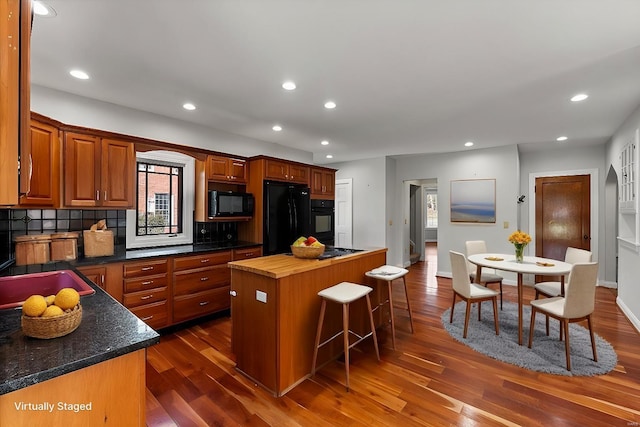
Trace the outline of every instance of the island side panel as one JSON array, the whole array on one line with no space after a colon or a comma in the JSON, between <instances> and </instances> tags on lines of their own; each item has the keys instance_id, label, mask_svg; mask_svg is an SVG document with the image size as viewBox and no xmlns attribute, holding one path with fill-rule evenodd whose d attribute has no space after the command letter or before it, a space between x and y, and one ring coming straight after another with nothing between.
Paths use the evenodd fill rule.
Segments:
<instances>
[{"instance_id":1,"label":"island side panel","mask_svg":"<svg viewBox=\"0 0 640 427\"><path fill-rule=\"evenodd\" d=\"M326 266L282 278L278 283L278 374L278 395L283 394L310 375L312 358L321 302L321 298L316 294L321 290L345 281L372 286L374 290L370 295L374 306L386 292L386 287L379 286L372 280L364 275L365 272L385 264L386 260L386 251L365 254L361 256L336 259ZM365 300L359 300L350 305L350 328L362 335L370 331ZM321 342L342 329L342 317L341 304L328 303ZM338 357L343 353L343 339L336 339L320 350L318 357L318 366ZM376 325L380 327L383 317L376 315Z\"/></svg>"}]
</instances>

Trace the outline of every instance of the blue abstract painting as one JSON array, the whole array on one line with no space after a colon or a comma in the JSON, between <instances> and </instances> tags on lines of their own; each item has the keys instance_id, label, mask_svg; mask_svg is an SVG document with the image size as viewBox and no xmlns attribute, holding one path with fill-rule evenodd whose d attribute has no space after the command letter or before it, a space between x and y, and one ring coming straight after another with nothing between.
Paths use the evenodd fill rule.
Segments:
<instances>
[{"instance_id":1,"label":"blue abstract painting","mask_svg":"<svg viewBox=\"0 0 640 427\"><path fill-rule=\"evenodd\" d=\"M477 180L459 180L451 181L450 197L451 215L451 222L496 223L495 188L495 179L479 179Z\"/></svg>"}]
</instances>

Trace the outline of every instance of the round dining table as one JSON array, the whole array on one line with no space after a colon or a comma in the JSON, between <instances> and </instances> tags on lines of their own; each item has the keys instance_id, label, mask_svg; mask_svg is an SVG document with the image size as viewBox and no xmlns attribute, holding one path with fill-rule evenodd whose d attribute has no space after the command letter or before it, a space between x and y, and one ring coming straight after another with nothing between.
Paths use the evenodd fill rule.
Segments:
<instances>
[{"instance_id":1,"label":"round dining table","mask_svg":"<svg viewBox=\"0 0 640 427\"><path fill-rule=\"evenodd\" d=\"M518 343L522 346L523 312L523 274L529 274L552 276L559 276L563 288L564 284L564 276L570 273L572 264L557 260L531 256L525 256L522 262L517 262L514 254L483 253L468 256L467 260L477 266L476 274L475 278L480 278L483 267L504 271L515 272L517 275L518 307Z\"/></svg>"}]
</instances>

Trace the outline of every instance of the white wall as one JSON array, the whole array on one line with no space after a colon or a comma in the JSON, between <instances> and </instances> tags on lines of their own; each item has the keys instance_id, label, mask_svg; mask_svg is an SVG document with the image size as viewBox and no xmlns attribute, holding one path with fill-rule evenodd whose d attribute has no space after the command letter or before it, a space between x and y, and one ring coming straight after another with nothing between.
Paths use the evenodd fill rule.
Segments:
<instances>
[{"instance_id":1,"label":"white wall","mask_svg":"<svg viewBox=\"0 0 640 427\"><path fill-rule=\"evenodd\" d=\"M618 292L617 303L637 329L640 330L640 280L640 246L631 243L627 243L621 240L618 245ZM616 172L620 178L620 161L619 156L624 145L632 139L636 130L640 125L640 105L636 109L615 133L606 150L606 163L607 171L611 166ZM619 235L632 238L638 226L637 219L632 215L619 215Z\"/></svg>"},{"instance_id":2,"label":"white wall","mask_svg":"<svg viewBox=\"0 0 640 427\"><path fill-rule=\"evenodd\" d=\"M117 105L75 95L35 85L31 86L31 110L66 124L103 130L165 142L199 148L247 157L258 155L266 155L310 164L314 161L312 153L262 141L252 139L199 125Z\"/></svg>"},{"instance_id":3,"label":"white wall","mask_svg":"<svg viewBox=\"0 0 640 427\"><path fill-rule=\"evenodd\" d=\"M386 216L387 206L393 203L393 194L387 194L386 174L387 160L383 158L368 159L344 163L337 163L326 166L338 169L336 173L336 179L352 178L353 188L353 248L387 247L387 227Z\"/></svg>"}]
</instances>

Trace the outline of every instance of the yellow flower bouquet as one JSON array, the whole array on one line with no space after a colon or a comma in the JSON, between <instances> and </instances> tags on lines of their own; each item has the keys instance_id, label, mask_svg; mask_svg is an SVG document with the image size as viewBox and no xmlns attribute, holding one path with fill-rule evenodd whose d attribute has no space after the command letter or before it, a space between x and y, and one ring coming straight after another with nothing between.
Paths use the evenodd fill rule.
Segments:
<instances>
[{"instance_id":1,"label":"yellow flower bouquet","mask_svg":"<svg viewBox=\"0 0 640 427\"><path fill-rule=\"evenodd\" d=\"M509 235L508 241L515 245L515 252L516 262L523 263L523 251L527 244L531 242L531 237L528 233L518 230Z\"/></svg>"}]
</instances>

